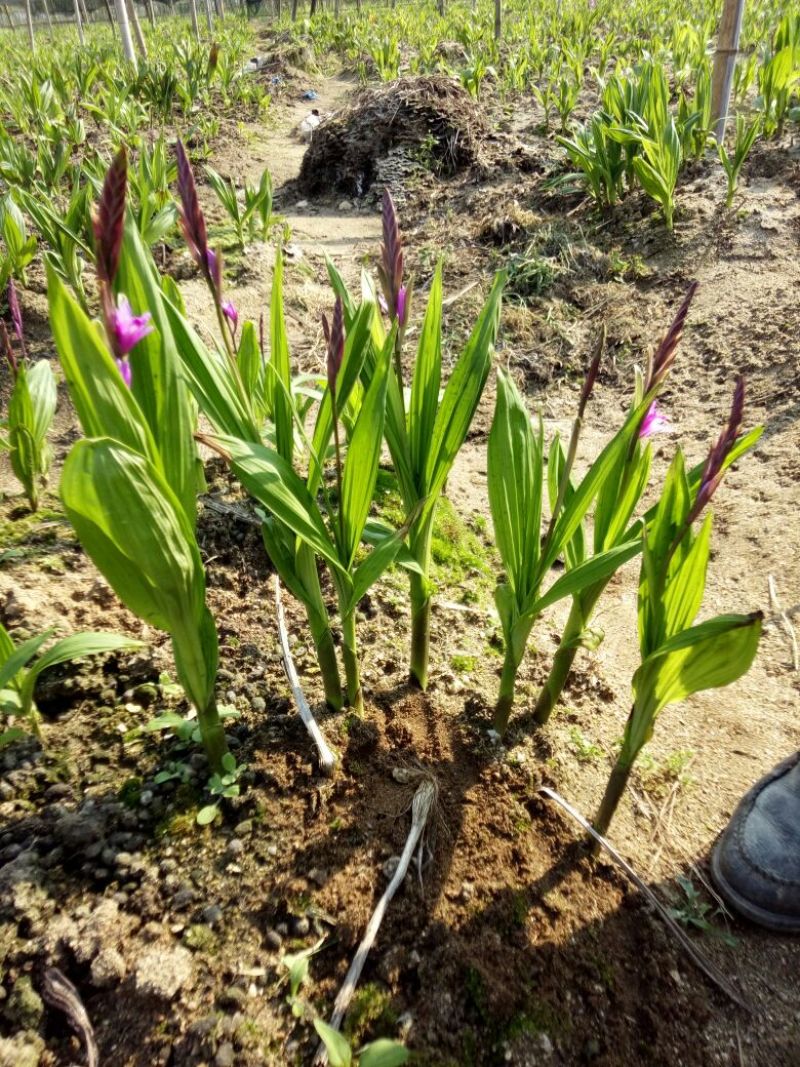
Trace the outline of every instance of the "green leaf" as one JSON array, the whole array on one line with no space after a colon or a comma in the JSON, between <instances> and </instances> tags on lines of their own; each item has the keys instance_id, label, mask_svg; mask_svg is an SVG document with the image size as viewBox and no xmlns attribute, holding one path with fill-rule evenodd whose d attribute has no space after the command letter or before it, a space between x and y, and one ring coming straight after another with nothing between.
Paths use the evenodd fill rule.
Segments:
<instances>
[{"instance_id":1,"label":"green leaf","mask_svg":"<svg viewBox=\"0 0 800 1067\"><path fill-rule=\"evenodd\" d=\"M254 324L247 320L243 325L239 342L237 354L237 363L246 395L250 400L255 411L259 403L263 406L263 400L259 398L263 388L263 372L261 355L258 338Z\"/></svg>"},{"instance_id":2,"label":"green leaf","mask_svg":"<svg viewBox=\"0 0 800 1067\"><path fill-rule=\"evenodd\" d=\"M352 1052L349 1044L345 1037L339 1032L317 1017L314 1021L314 1026L328 1053L328 1057L331 1067L351 1067L352 1061Z\"/></svg>"},{"instance_id":3,"label":"green leaf","mask_svg":"<svg viewBox=\"0 0 800 1067\"><path fill-rule=\"evenodd\" d=\"M699 691L726 686L741 677L750 667L757 651L762 625L762 614L756 613L749 615L723 615L690 628L670 639L642 663L634 675L633 686L636 699L630 730L632 747L636 752L649 738L655 717L666 706Z\"/></svg>"},{"instance_id":4,"label":"green leaf","mask_svg":"<svg viewBox=\"0 0 800 1067\"><path fill-rule=\"evenodd\" d=\"M329 536L315 501L302 481L287 462L274 450L262 445L257 445L226 436L220 436L215 439L228 455L232 469L248 493L267 507L279 521L287 526L333 567L341 569L339 558Z\"/></svg>"},{"instance_id":5,"label":"green leaf","mask_svg":"<svg viewBox=\"0 0 800 1067\"><path fill-rule=\"evenodd\" d=\"M428 451L432 442L434 428L439 402L439 392L441 379L442 267L440 262L435 271L419 341L410 396L408 416L408 431L411 467L414 471L421 472L427 468Z\"/></svg>"},{"instance_id":6,"label":"green leaf","mask_svg":"<svg viewBox=\"0 0 800 1067\"><path fill-rule=\"evenodd\" d=\"M538 583L538 570L542 497L542 436L534 434L525 404L510 376L498 369L496 405L488 442L487 468L488 472L488 492L497 545L511 586L521 608Z\"/></svg>"},{"instance_id":7,"label":"green leaf","mask_svg":"<svg viewBox=\"0 0 800 1067\"><path fill-rule=\"evenodd\" d=\"M137 402L123 381L114 360L102 338L99 326L92 323L48 264L47 268L50 321L57 350L72 402L84 433L90 437L109 437L160 464L155 442Z\"/></svg>"},{"instance_id":8,"label":"green leaf","mask_svg":"<svg viewBox=\"0 0 800 1067\"><path fill-rule=\"evenodd\" d=\"M216 431L256 443L261 440L258 423L253 410L247 406L240 394L233 377L228 357L215 349L208 350L173 302L164 297L163 306L175 339L178 354L189 385L200 408L210 421Z\"/></svg>"},{"instance_id":9,"label":"green leaf","mask_svg":"<svg viewBox=\"0 0 800 1067\"><path fill-rule=\"evenodd\" d=\"M277 451L290 464L293 456L294 428L291 401L291 375L287 333L284 312L283 285L283 262L281 250L277 249L273 277L270 313L271 345L271 372L267 377L269 406L275 426ZM282 383L284 388L280 388L278 383Z\"/></svg>"},{"instance_id":10,"label":"green leaf","mask_svg":"<svg viewBox=\"0 0 800 1067\"><path fill-rule=\"evenodd\" d=\"M50 629L41 634L36 635L15 648L0 666L0 689L4 689L10 684L16 688L19 686L14 682L18 675L38 652L41 647L54 631Z\"/></svg>"},{"instance_id":11,"label":"green leaf","mask_svg":"<svg viewBox=\"0 0 800 1067\"><path fill-rule=\"evenodd\" d=\"M346 606L342 610L343 616L351 613L365 594L394 561L403 546L408 526L404 526L400 531L396 531L376 542L367 557L356 568L352 575L353 588Z\"/></svg>"},{"instance_id":12,"label":"green leaf","mask_svg":"<svg viewBox=\"0 0 800 1067\"><path fill-rule=\"evenodd\" d=\"M612 575L626 562L638 554L641 549L641 540L637 539L594 556L583 563L564 573L549 589L546 594L538 599L524 612L525 616L536 617L548 607L567 596L579 594L583 589L605 581Z\"/></svg>"},{"instance_id":13,"label":"green leaf","mask_svg":"<svg viewBox=\"0 0 800 1067\"><path fill-rule=\"evenodd\" d=\"M101 632L88 632L72 635L60 640L45 652L32 666L27 673L20 691L23 707L27 712L30 708L36 683L42 672L58 664L90 656L143 647L142 642L128 638L118 634Z\"/></svg>"},{"instance_id":14,"label":"green leaf","mask_svg":"<svg viewBox=\"0 0 800 1067\"><path fill-rule=\"evenodd\" d=\"M387 377L389 372L393 335L390 335L368 388L355 425L345 461L342 477L342 499L340 503L344 544L340 548L342 564L348 571L352 565L373 499L383 439Z\"/></svg>"},{"instance_id":15,"label":"green leaf","mask_svg":"<svg viewBox=\"0 0 800 1067\"><path fill-rule=\"evenodd\" d=\"M132 377L131 390L139 403L156 442L164 475L193 526L196 521L196 448L193 436L196 420L189 398L156 267L136 228L126 224L114 291L127 295L135 314L150 311L154 331L139 341L130 354Z\"/></svg>"},{"instance_id":16,"label":"green leaf","mask_svg":"<svg viewBox=\"0 0 800 1067\"><path fill-rule=\"evenodd\" d=\"M196 817L196 824L203 826L210 825L216 818L219 812L219 806L215 803L204 806L198 810Z\"/></svg>"},{"instance_id":17,"label":"green leaf","mask_svg":"<svg viewBox=\"0 0 800 1067\"><path fill-rule=\"evenodd\" d=\"M700 609L705 591L706 575L710 551L710 542L712 523L712 513L707 514L700 530L682 561L678 570L673 573L663 592L661 616L663 620L663 632L660 636L660 642L686 629L694 620Z\"/></svg>"},{"instance_id":18,"label":"green leaf","mask_svg":"<svg viewBox=\"0 0 800 1067\"><path fill-rule=\"evenodd\" d=\"M408 1061L410 1054L406 1048L397 1042L384 1038L380 1038L362 1049L358 1055L358 1067L400 1067Z\"/></svg>"},{"instance_id":19,"label":"green leaf","mask_svg":"<svg viewBox=\"0 0 800 1067\"><path fill-rule=\"evenodd\" d=\"M118 442L101 439L79 441L71 450L62 472L61 497L67 514L84 549L125 605L141 619L169 633L199 627L204 609L205 579L200 556L188 517L159 471L143 457Z\"/></svg>"},{"instance_id":20,"label":"green leaf","mask_svg":"<svg viewBox=\"0 0 800 1067\"><path fill-rule=\"evenodd\" d=\"M38 443L44 442L55 413L57 401L56 381L49 361L43 359L38 361L29 369L27 377L33 416L32 432L35 439Z\"/></svg>"},{"instance_id":21,"label":"green leaf","mask_svg":"<svg viewBox=\"0 0 800 1067\"><path fill-rule=\"evenodd\" d=\"M427 497L427 508L434 507L442 490L455 458L465 439L484 388L491 364L491 354L499 323L501 295L505 279L504 273L499 273L464 351L456 364L448 382L436 417L424 472L416 472L420 496ZM418 521L424 521L425 513L424 509Z\"/></svg>"}]
</instances>

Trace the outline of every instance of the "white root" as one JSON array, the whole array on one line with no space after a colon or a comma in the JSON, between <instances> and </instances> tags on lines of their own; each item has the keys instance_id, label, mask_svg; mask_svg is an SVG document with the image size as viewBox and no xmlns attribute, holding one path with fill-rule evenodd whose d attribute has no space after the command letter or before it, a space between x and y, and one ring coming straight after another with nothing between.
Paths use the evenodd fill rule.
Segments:
<instances>
[{"instance_id":1,"label":"white root","mask_svg":"<svg viewBox=\"0 0 800 1067\"><path fill-rule=\"evenodd\" d=\"M318 751L320 766L323 773L328 776L333 774L338 759L330 748L315 719L302 690L290 650L281 595L280 579L275 575L275 596L277 621L284 669L301 718Z\"/></svg>"},{"instance_id":2,"label":"white root","mask_svg":"<svg viewBox=\"0 0 800 1067\"><path fill-rule=\"evenodd\" d=\"M423 777L418 786L412 802L412 825L396 870L384 893L375 909L334 1004L334 1010L330 1020L330 1026L339 1031L349 1006L368 955L375 941L389 904L406 877L413 855L419 843L436 799L437 789L434 781L429 777ZM323 1067L329 1061L324 1044L320 1044L314 1061L315 1067Z\"/></svg>"},{"instance_id":3,"label":"white root","mask_svg":"<svg viewBox=\"0 0 800 1067\"><path fill-rule=\"evenodd\" d=\"M773 575L768 576L768 587L771 607L775 618L779 621L788 639L792 653L793 672L800 672L800 652L798 645L797 637L788 612L784 610L778 598L776 585Z\"/></svg>"}]
</instances>

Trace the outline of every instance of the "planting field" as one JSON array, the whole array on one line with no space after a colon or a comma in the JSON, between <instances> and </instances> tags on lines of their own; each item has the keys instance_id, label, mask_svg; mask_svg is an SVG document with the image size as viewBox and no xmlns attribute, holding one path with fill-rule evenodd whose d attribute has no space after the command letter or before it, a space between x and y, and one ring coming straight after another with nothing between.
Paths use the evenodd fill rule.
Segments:
<instances>
[{"instance_id":1,"label":"planting field","mask_svg":"<svg viewBox=\"0 0 800 1067\"><path fill-rule=\"evenodd\" d=\"M747 788L798 748L800 548L800 14L775 0L747 0L738 44L719 40L721 4L548 0L539 5L364 4L302 12L233 10L132 19L122 1L75 28L73 5L31 11L10 7L0 90L0 1067L337 1065L798 1066L798 936L764 931L727 910L711 879L710 852ZM715 122L714 57L733 66L726 132ZM639 876L637 886L557 798L594 826ZM372 941L353 989L344 981L369 929Z\"/></svg>"}]
</instances>

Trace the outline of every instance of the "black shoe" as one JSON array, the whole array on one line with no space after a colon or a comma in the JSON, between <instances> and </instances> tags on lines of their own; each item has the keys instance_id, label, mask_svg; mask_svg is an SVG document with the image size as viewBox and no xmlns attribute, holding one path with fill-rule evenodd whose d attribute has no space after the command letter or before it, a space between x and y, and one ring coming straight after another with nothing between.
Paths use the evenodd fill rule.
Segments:
<instances>
[{"instance_id":1,"label":"black shoe","mask_svg":"<svg viewBox=\"0 0 800 1067\"><path fill-rule=\"evenodd\" d=\"M758 925L781 932L800 932L800 752L779 765L752 787L740 802L711 856L712 875L722 897L735 910Z\"/></svg>"}]
</instances>

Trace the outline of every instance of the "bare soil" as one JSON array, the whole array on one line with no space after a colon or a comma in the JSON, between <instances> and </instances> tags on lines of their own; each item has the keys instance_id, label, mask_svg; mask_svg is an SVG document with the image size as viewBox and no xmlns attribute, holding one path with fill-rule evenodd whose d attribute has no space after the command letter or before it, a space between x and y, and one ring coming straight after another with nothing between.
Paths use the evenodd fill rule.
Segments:
<instances>
[{"instance_id":1,"label":"bare soil","mask_svg":"<svg viewBox=\"0 0 800 1067\"><path fill-rule=\"evenodd\" d=\"M332 782L320 777L279 663L269 563L234 485L216 462L207 468L211 493L240 509L230 516L202 507L199 530L221 642L220 694L242 712L229 730L245 772L242 794L211 829L194 825L203 779L203 757L141 727L163 706L181 704L158 680L172 669L168 642L122 609L75 543L54 494L33 520L3 472L0 616L19 638L56 624L66 631L111 627L147 639L147 652L43 676L43 742L25 741L0 753L0 968L0 1062L23 1063L21 1048L35 1048L45 1066L83 1061L61 1015L20 1006L26 975L38 986L42 965L55 961L77 986L95 1027L103 1062L120 1066L307 1064L315 1046L312 1028L289 1009L282 954L321 943L302 994L325 1017L408 829L411 790L393 780L395 767L423 766L439 781L439 806L420 876L413 872L388 911L347 1026L355 1039L401 1035L420 1064L789 1065L800 1063L797 1003L798 941L762 932L719 911L706 875L709 850L746 788L799 745L798 684L787 636L774 621L767 626L756 663L737 685L666 710L612 828L612 840L665 902L736 940L694 930L698 945L738 986L753 1012L735 1006L690 962L639 893L606 861L586 858L575 826L536 791L548 783L589 817L600 799L626 716L636 658L635 565L613 580L595 618L606 638L595 652L581 652L565 700L547 728L534 733L525 716L546 673L565 612L554 610L538 626L521 675L521 695L505 748L499 750L486 734L501 662L491 593L497 567L485 490L485 440L494 400L491 382L470 439L454 470L438 530L431 686L423 695L407 686L408 609L403 576L392 572L363 602L358 620L368 706L363 720L326 714L301 609L286 598L296 664L343 766ZM508 164L447 179L424 171L398 188L409 267L417 281L417 315L437 257L445 255L447 356L458 353L496 269L531 246L549 269L543 292L508 292L496 361L511 368L551 434L569 427L582 369L603 322L608 352L582 440L580 462L586 462L617 425L632 387L633 367L659 339L692 278L701 283L664 404L676 428L659 442L656 475L663 473L678 441L697 463L725 420L736 373L748 376L747 425L765 422L762 443L728 478L715 503L715 549L704 612L761 610L773 617L766 584L772 574L785 607L800 600L798 397L800 152L788 142L758 146L749 160L734 211L725 213L719 169L702 165L682 183L674 237L636 198L602 220L578 197L555 194L546 184L555 158L525 100L509 118L497 106L492 117L539 161L534 168ZM381 227L374 198L342 204L341 193L308 201L293 185L306 147L294 131L310 107L299 92L314 87L322 113L342 107L355 87L344 78L309 77L293 86L271 126L231 131L213 163L220 172L255 177L268 164L279 186L275 205L289 223L286 283L293 361L303 371L322 366L320 311L330 303L324 256L330 256L352 285L376 257ZM229 256L228 292L245 316L256 318L268 305L273 251L257 244L241 260ZM43 294L33 292L24 307L34 347L51 355ZM214 329L200 281L181 281L190 314L209 333ZM64 395L55 440L60 463L77 431ZM185 780L152 780L172 760L183 761ZM707 913L691 907L677 877L689 879Z\"/></svg>"}]
</instances>

